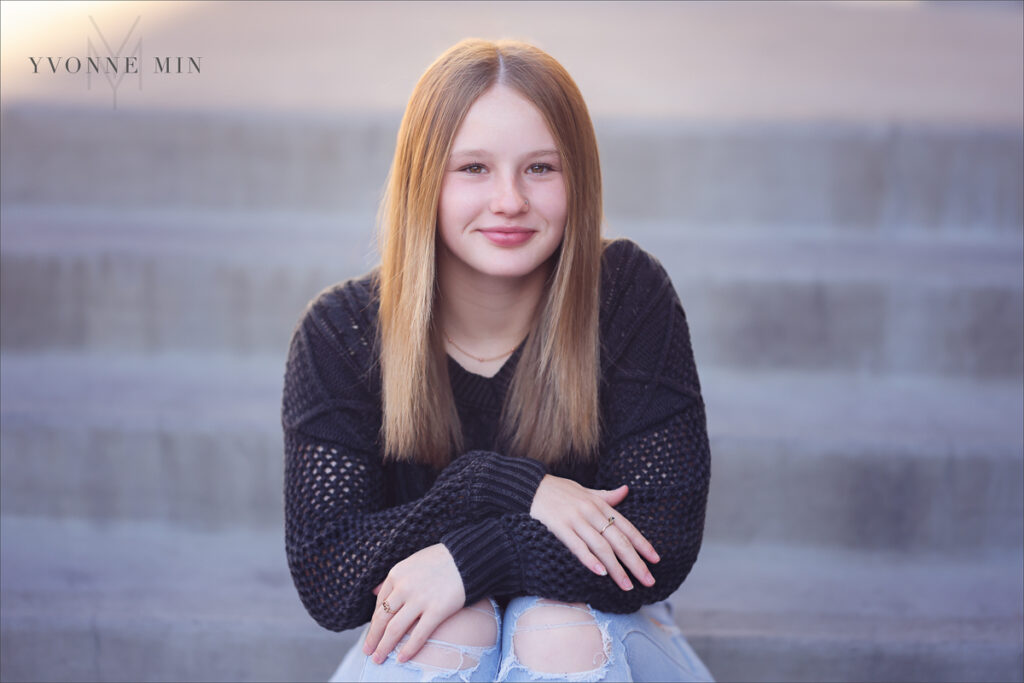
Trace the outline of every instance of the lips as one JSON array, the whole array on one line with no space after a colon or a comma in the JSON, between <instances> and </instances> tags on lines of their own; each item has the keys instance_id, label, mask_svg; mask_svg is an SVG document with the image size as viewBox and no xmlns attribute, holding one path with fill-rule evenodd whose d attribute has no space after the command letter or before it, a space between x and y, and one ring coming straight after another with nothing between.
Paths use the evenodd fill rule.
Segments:
<instances>
[{"instance_id":1,"label":"lips","mask_svg":"<svg viewBox=\"0 0 1024 683\"><path fill-rule=\"evenodd\" d=\"M482 229L479 231L493 243L499 246L517 246L526 242L532 238L536 231L530 229L515 227L501 227L497 228L492 228Z\"/></svg>"}]
</instances>

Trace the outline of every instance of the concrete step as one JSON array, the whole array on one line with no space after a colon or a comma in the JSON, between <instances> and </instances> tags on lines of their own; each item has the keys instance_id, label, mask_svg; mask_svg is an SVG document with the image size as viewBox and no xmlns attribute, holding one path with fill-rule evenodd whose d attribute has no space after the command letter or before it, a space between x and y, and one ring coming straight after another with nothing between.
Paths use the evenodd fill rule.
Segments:
<instances>
[{"instance_id":1,"label":"concrete step","mask_svg":"<svg viewBox=\"0 0 1024 683\"><path fill-rule=\"evenodd\" d=\"M753 231L686 231L663 225L638 224L629 233L665 264L687 312L698 361L739 370L784 370L870 374L931 374L962 378L999 379L1024 378L1024 242L1017 239L940 238L917 231L878 238L846 235L827 230L804 236L783 230L769 236Z\"/></svg>"},{"instance_id":2,"label":"concrete step","mask_svg":"<svg viewBox=\"0 0 1024 683\"><path fill-rule=\"evenodd\" d=\"M162 523L132 521L95 525L78 520L61 522L5 515L1 523L0 592L5 609L0 617L1 675L4 680L325 680L357 637L357 629L336 635L320 629L303 611L288 575L280 529L257 533L234 530L214 534L190 531ZM707 544L689 578L671 600L680 627L718 680L1021 681L1023 601L1020 576L1024 566L1020 552L978 556L960 562L928 557L912 558L779 545Z\"/></svg>"},{"instance_id":3,"label":"concrete step","mask_svg":"<svg viewBox=\"0 0 1024 683\"><path fill-rule=\"evenodd\" d=\"M369 271L373 251L372 218L342 220L325 214L277 214L151 213L114 215L110 212L42 209L23 210L3 207L2 287L2 344L5 349L79 349L121 351L199 350L285 353L290 336L307 302L324 288L344 278Z\"/></svg>"},{"instance_id":4,"label":"concrete step","mask_svg":"<svg viewBox=\"0 0 1024 683\"><path fill-rule=\"evenodd\" d=\"M3 488L2 512L99 520L160 519L202 528L263 528L283 524L283 441L280 424L280 406L285 357L173 356L101 356L4 355L0 399L3 422L0 484Z\"/></svg>"},{"instance_id":5,"label":"concrete step","mask_svg":"<svg viewBox=\"0 0 1024 683\"><path fill-rule=\"evenodd\" d=\"M699 361L745 370L776 369L935 374L986 379L1024 376L1024 239L1019 235L937 235L920 230L882 236L855 234L835 228L779 230L769 236L760 230L696 229L655 221L610 226L609 235L628 236L659 257L670 273L688 313ZM7 206L2 210L0 341L7 350L36 350L285 352L291 331L306 302L331 283L366 272L376 262L372 216L299 213L230 214L213 212L166 212Z\"/></svg>"},{"instance_id":6,"label":"concrete step","mask_svg":"<svg viewBox=\"0 0 1024 683\"><path fill-rule=\"evenodd\" d=\"M718 680L787 681L1020 681L1024 675L1024 602L1021 579L1024 561L1020 550L953 561L923 555L907 556L778 544L706 544L690 576L673 598L677 622Z\"/></svg>"},{"instance_id":7,"label":"concrete step","mask_svg":"<svg viewBox=\"0 0 1024 683\"><path fill-rule=\"evenodd\" d=\"M1018 381L975 383L906 376L880 378L842 374L741 373L708 367L701 372L713 458L707 529L710 538L745 542L768 541L902 552L935 551L959 556L987 548L1021 548L1024 544L1024 412L1024 394Z\"/></svg>"},{"instance_id":8,"label":"concrete step","mask_svg":"<svg viewBox=\"0 0 1024 683\"><path fill-rule=\"evenodd\" d=\"M706 365L701 369L714 460L707 527L710 540L736 542L768 541L914 553L926 551L958 556L991 549L1021 548L1024 531L1024 398L1017 381L979 383L906 376L889 378L783 373L737 373ZM3 353L0 401L2 460L0 510L5 514L98 520L152 519L208 530L278 527L282 521L282 444L279 409L284 356L170 355L107 356Z\"/></svg>"},{"instance_id":9,"label":"concrete step","mask_svg":"<svg viewBox=\"0 0 1024 683\"><path fill-rule=\"evenodd\" d=\"M975 231L1019 234L1023 231L1024 135L1017 125L951 124L810 123L806 121L713 123L674 120L606 119L596 122L606 189L605 208L609 215L622 220L661 220L683 225L758 226L766 230L793 225L828 225L856 231L886 231L909 226L940 231ZM5 107L0 124L3 136L2 159L7 170L0 183L2 203L183 209L199 207L232 211L313 211L373 213L393 154L400 115L341 115L330 117L165 112L111 111L23 105Z\"/></svg>"},{"instance_id":10,"label":"concrete step","mask_svg":"<svg viewBox=\"0 0 1024 683\"><path fill-rule=\"evenodd\" d=\"M320 628L305 612L291 583L284 553L283 532L247 532L236 530L215 534L193 532L157 521L133 521L94 525L81 520L55 521L13 518L5 514L0 527L3 531L0 588L4 607L0 620L0 676L4 680L98 681L327 680L332 660L340 660L354 633L339 636Z\"/></svg>"}]
</instances>

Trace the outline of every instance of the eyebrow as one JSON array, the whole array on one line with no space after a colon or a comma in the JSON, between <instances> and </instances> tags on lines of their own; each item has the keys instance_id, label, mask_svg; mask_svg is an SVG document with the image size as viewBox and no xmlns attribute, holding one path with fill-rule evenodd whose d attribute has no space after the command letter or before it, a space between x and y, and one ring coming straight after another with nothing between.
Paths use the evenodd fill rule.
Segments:
<instances>
[{"instance_id":1,"label":"eyebrow","mask_svg":"<svg viewBox=\"0 0 1024 683\"><path fill-rule=\"evenodd\" d=\"M486 157L491 155L488 151L481 149L472 149L468 150L458 150L451 153L451 158L468 156L471 157ZM550 155L560 156L558 151L553 149L542 149L529 152L523 155L523 157L530 157Z\"/></svg>"}]
</instances>

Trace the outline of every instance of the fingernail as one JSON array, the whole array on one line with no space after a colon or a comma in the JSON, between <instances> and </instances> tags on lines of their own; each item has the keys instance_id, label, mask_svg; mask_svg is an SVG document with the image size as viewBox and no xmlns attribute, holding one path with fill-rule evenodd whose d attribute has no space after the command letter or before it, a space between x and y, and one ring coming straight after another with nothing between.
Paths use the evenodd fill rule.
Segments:
<instances>
[{"instance_id":1,"label":"fingernail","mask_svg":"<svg viewBox=\"0 0 1024 683\"><path fill-rule=\"evenodd\" d=\"M607 571L602 565L598 564L594 566L594 569L596 573L602 576L606 576L607 575Z\"/></svg>"},{"instance_id":2,"label":"fingernail","mask_svg":"<svg viewBox=\"0 0 1024 683\"><path fill-rule=\"evenodd\" d=\"M652 575L648 573L645 577L645 581L648 586L654 585L655 581L655 579Z\"/></svg>"},{"instance_id":3,"label":"fingernail","mask_svg":"<svg viewBox=\"0 0 1024 683\"><path fill-rule=\"evenodd\" d=\"M622 585L625 590L632 590L634 587L632 583L631 583L628 579L623 581Z\"/></svg>"},{"instance_id":4,"label":"fingernail","mask_svg":"<svg viewBox=\"0 0 1024 683\"><path fill-rule=\"evenodd\" d=\"M660 557L656 552L654 553L653 554L653 561L656 563L660 561Z\"/></svg>"}]
</instances>

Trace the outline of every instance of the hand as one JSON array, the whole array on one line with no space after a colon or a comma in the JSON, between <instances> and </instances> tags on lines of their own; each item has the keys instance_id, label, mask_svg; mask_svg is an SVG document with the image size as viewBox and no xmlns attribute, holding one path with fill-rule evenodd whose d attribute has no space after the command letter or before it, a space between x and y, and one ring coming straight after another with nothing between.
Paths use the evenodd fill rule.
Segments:
<instances>
[{"instance_id":1,"label":"hand","mask_svg":"<svg viewBox=\"0 0 1024 683\"><path fill-rule=\"evenodd\" d=\"M435 544L417 552L395 565L381 584L373 590L378 599L363 648L364 654L371 655L376 663L381 664L411 628L411 635L398 655L399 662L406 662L419 651L436 628L449 617L463 608L466 597L461 575L448 549L442 544ZM386 600L391 613L387 612L381 607Z\"/></svg>"},{"instance_id":2,"label":"hand","mask_svg":"<svg viewBox=\"0 0 1024 683\"><path fill-rule=\"evenodd\" d=\"M654 564L661 560L653 547L641 533L624 517L612 508L624 500L629 488L625 485L611 491L588 489L573 480L546 474L537 489L530 510L530 515L545 525L586 566L599 575L609 574L623 590L631 590L633 586L620 561L646 586L654 585L655 580L637 551ZM608 522L613 516L615 521L608 527Z\"/></svg>"}]
</instances>

